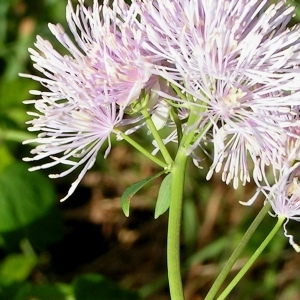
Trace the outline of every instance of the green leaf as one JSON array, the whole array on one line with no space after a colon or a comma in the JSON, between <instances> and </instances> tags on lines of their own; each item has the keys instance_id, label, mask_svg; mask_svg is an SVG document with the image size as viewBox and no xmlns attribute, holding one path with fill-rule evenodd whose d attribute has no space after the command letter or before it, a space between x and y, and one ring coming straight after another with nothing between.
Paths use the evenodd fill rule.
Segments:
<instances>
[{"instance_id":1,"label":"green leaf","mask_svg":"<svg viewBox=\"0 0 300 300\"><path fill-rule=\"evenodd\" d=\"M14 161L14 158L10 152L7 146L3 143L1 143L1 127L0 130L0 173L2 173L4 169Z\"/></svg>"},{"instance_id":2,"label":"green leaf","mask_svg":"<svg viewBox=\"0 0 300 300\"><path fill-rule=\"evenodd\" d=\"M38 285L32 284L26 281L21 282L17 281L10 284L6 284L0 281L0 299L7 300L27 300L31 299L38 300L75 300L73 293L72 287L70 285L62 284L46 284Z\"/></svg>"},{"instance_id":3,"label":"green leaf","mask_svg":"<svg viewBox=\"0 0 300 300\"><path fill-rule=\"evenodd\" d=\"M21 143L26 140L37 138L35 137L37 136L33 134L23 130L8 129L4 130L3 131L0 127L0 139L3 140L12 141L16 142Z\"/></svg>"},{"instance_id":4,"label":"green leaf","mask_svg":"<svg viewBox=\"0 0 300 300\"><path fill-rule=\"evenodd\" d=\"M7 256L1 264L0 267L0 278L8 282L18 281L22 281L28 278L33 269L38 263L38 261L36 257L32 255L18 254L12 254L8 256Z\"/></svg>"},{"instance_id":5,"label":"green leaf","mask_svg":"<svg viewBox=\"0 0 300 300\"><path fill-rule=\"evenodd\" d=\"M23 100L28 99L29 95L28 90L38 89L39 84L34 81L30 80L26 80L18 77L13 80L9 80L1 79L0 82L1 88L0 93L1 105L0 103L1 110L1 114L4 110L6 113L10 113L11 109L18 107L23 109L25 116L26 114L26 108L22 101Z\"/></svg>"},{"instance_id":6,"label":"green leaf","mask_svg":"<svg viewBox=\"0 0 300 300\"><path fill-rule=\"evenodd\" d=\"M165 173L165 170L164 170L160 172L142 180L132 185L126 189L121 198L121 206L124 213L127 217L129 216L130 202L132 197L143 187L149 182L157 178L164 173Z\"/></svg>"},{"instance_id":7,"label":"green leaf","mask_svg":"<svg viewBox=\"0 0 300 300\"><path fill-rule=\"evenodd\" d=\"M110 281L102 275L92 274L86 274L88 275L83 275L76 278L73 283L74 288L75 300L97 300L101 299L110 300L135 300L139 299L137 294L126 290L121 288L116 284Z\"/></svg>"},{"instance_id":8,"label":"green leaf","mask_svg":"<svg viewBox=\"0 0 300 300\"><path fill-rule=\"evenodd\" d=\"M75 299L71 293L65 293L61 287L60 288L60 284L50 284L36 285L30 284L20 292L17 295L14 300L23 300L28 299L43 300L75 300ZM71 291L71 287L69 290Z\"/></svg>"},{"instance_id":9,"label":"green leaf","mask_svg":"<svg viewBox=\"0 0 300 300\"><path fill-rule=\"evenodd\" d=\"M155 209L155 219L156 219L165 212L167 211L170 205L171 189L172 180L171 173L164 178L160 187L156 204Z\"/></svg>"},{"instance_id":10,"label":"green leaf","mask_svg":"<svg viewBox=\"0 0 300 300\"><path fill-rule=\"evenodd\" d=\"M21 292L19 291L21 291L28 288L29 284L29 283L25 281L21 282L17 281L9 283L7 283L7 281L0 278L0 299L11 300L24 300L16 296Z\"/></svg>"},{"instance_id":11,"label":"green leaf","mask_svg":"<svg viewBox=\"0 0 300 300\"><path fill-rule=\"evenodd\" d=\"M55 200L55 192L50 180L39 172L29 172L27 164L18 162L10 165L3 173L0 177L0 233L6 244L5 246L13 251L19 244L21 239L28 238L32 245L38 248L42 248L49 243L56 241L62 236L62 219Z\"/></svg>"}]
</instances>

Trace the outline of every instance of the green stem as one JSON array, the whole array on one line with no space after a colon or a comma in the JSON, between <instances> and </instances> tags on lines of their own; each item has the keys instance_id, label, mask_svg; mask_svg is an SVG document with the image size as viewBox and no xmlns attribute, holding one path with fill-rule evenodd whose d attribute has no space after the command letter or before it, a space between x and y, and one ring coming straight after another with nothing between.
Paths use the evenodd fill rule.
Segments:
<instances>
[{"instance_id":1,"label":"green stem","mask_svg":"<svg viewBox=\"0 0 300 300\"><path fill-rule=\"evenodd\" d=\"M254 220L248 229L240 242L228 260L226 264L217 278L212 286L210 290L205 298L205 300L213 300L219 289L235 263L248 242L260 223L268 212L270 208L271 207L269 203L266 203Z\"/></svg>"},{"instance_id":2,"label":"green stem","mask_svg":"<svg viewBox=\"0 0 300 300\"><path fill-rule=\"evenodd\" d=\"M115 129L114 132L121 137L139 151L155 163L165 169L169 166L168 165L160 160L160 159L156 157L147 151L147 150L134 140L132 138L120 131Z\"/></svg>"},{"instance_id":3,"label":"green stem","mask_svg":"<svg viewBox=\"0 0 300 300\"><path fill-rule=\"evenodd\" d=\"M218 296L218 300L222 300L225 299L232 290L245 274L248 271L255 261L266 247L281 227L285 219L283 216L279 217L277 222L272 230L266 238L254 253L247 263L245 265L234 278L219 297Z\"/></svg>"},{"instance_id":4,"label":"green stem","mask_svg":"<svg viewBox=\"0 0 300 300\"><path fill-rule=\"evenodd\" d=\"M190 127L194 124L198 117L198 113L191 110L187 124L181 140L175 160L172 165L171 172L172 176L171 195L169 213L168 233L167 242L167 252L168 274L169 283L171 299L174 300L180 300L184 299L182 284L180 262L180 233L182 213L183 195L186 169L188 157L187 154L187 149L194 137L194 132Z\"/></svg>"},{"instance_id":5,"label":"green stem","mask_svg":"<svg viewBox=\"0 0 300 300\"><path fill-rule=\"evenodd\" d=\"M190 146L190 144L194 138L195 136L195 130L192 129L193 125L194 127L196 122L199 117L199 115L197 111L195 111L191 110L186 126L184 133L183 131L183 136L181 142L181 146L182 144L185 148Z\"/></svg>"},{"instance_id":6,"label":"green stem","mask_svg":"<svg viewBox=\"0 0 300 300\"><path fill-rule=\"evenodd\" d=\"M162 140L160 135L157 130L147 109L148 108L145 108L141 110L141 111L146 121L147 125L159 148L161 153L165 160L168 165L171 165L173 161L172 157L170 156L169 152L166 147Z\"/></svg>"},{"instance_id":7,"label":"green stem","mask_svg":"<svg viewBox=\"0 0 300 300\"><path fill-rule=\"evenodd\" d=\"M180 147L178 151L176 158L172 166L171 172L172 176L171 195L168 226L167 250L168 275L171 299L174 300L183 300L184 298L182 284L180 262L180 232L182 213L182 208L184 185L187 161L186 151L184 147Z\"/></svg>"},{"instance_id":8,"label":"green stem","mask_svg":"<svg viewBox=\"0 0 300 300\"><path fill-rule=\"evenodd\" d=\"M171 83L172 88L173 88L176 93L182 100L187 101L187 96L183 93L182 92L180 88L174 84Z\"/></svg>"}]
</instances>

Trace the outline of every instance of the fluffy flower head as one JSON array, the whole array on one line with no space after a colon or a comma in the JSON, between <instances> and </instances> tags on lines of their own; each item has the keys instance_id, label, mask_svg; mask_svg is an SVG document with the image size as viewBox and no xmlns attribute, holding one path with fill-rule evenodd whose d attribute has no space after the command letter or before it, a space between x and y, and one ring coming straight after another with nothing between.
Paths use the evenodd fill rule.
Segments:
<instances>
[{"instance_id":1,"label":"fluffy flower head","mask_svg":"<svg viewBox=\"0 0 300 300\"><path fill-rule=\"evenodd\" d=\"M69 169L59 174L52 174L51 177L60 177L68 174L81 165L82 170L64 200L72 193L88 169L94 164L98 151L108 141L105 157L110 149L110 136L118 126L136 123L138 119L124 119L124 112L131 103L139 98L141 91L150 89L156 83L156 76L151 74L152 58L139 45L140 34L135 25L137 21L135 12L123 1L114 1L113 7L109 7L109 1L104 1L103 6L99 6L98 1L94 1L93 7L86 8L81 0L74 11L70 0L67 6L67 20L73 39L69 37L61 25L49 24L49 29L67 51L66 55L60 53L54 49L51 43L38 36L35 45L36 49L29 49L35 68L44 75L38 76L25 74L21 76L28 77L41 83L49 91L30 91L34 95L42 96L37 100L30 100L25 103L34 105L37 112L29 113L35 118L28 122L30 131L40 132L37 138L26 142L39 143L31 152L34 157L24 159L30 161L45 159L51 160L31 169L47 168L60 164L66 165Z\"/></svg>"},{"instance_id":2,"label":"fluffy flower head","mask_svg":"<svg viewBox=\"0 0 300 300\"><path fill-rule=\"evenodd\" d=\"M276 4L271 4L267 1L249 0L235 1L183 0L155 1L145 0L140 7L141 21L147 33L147 38L143 43L143 47L154 54L168 60L168 65L157 66L156 73L175 85L184 93L191 95L189 106L193 111L199 111L198 128L192 127L200 133L191 149L194 149L209 140L213 146L213 162L207 176L208 180L214 172L222 171L222 178L227 183L233 182L233 186L237 188L239 182L246 183L252 176L257 184L262 180L267 165L278 165L277 157L281 157L283 149L282 136L287 134L287 123L281 115L291 115L291 108L299 102L299 85L300 79L298 66L300 55L299 27L286 28L294 12L294 8L287 5L285 1L280 1ZM178 103L186 106L184 99L178 99ZM203 134L204 128L207 134ZM253 163L249 163L249 157Z\"/></svg>"}]
</instances>

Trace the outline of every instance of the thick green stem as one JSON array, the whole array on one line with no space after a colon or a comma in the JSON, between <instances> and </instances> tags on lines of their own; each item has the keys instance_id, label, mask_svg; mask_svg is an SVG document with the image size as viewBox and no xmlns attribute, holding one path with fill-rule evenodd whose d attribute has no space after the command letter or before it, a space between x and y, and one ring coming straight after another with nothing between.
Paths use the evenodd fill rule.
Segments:
<instances>
[{"instance_id":1,"label":"thick green stem","mask_svg":"<svg viewBox=\"0 0 300 300\"><path fill-rule=\"evenodd\" d=\"M218 300L224 300L236 285L250 268L253 264L255 261L266 247L281 227L285 219L284 217L278 217L278 220L276 224L272 230L256 251L254 253L249 260L245 265L234 278L219 297L218 296Z\"/></svg>"},{"instance_id":2,"label":"thick green stem","mask_svg":"<svg viewBox=\"0 0 300 300\"><path fill-rule=\"evenodd\" d=\"M167 244L167 252L168 274L169 283L171 299L174 300L183 300L184 298L181 275L180 260L180 238L182 213L183 197L186 170L188 157L187 154L187 149L194 138L195 132L191 128L195 123L198 117L198 112L191 110L187 124L182 136L176 157L172 165L171 172L172 176L171 195L169 213L168 233Z\"/></svg>"},{"instance_id":3,"label":"thick green stem","mask_svg":"<svg viewBox=\"0 0 300 300\"><path fill-rule=\"evenodd\" d=\"M262 209L256 217L248 229L240 242L228 260L226 264L217 278L211 288L209 292L205 298L205 300L213 300L219 289L235 263L248 242L260 223L268 212L270 208L270 204L266 203Z\"/></svg>"},{"instance_id":4,"label":"thick green stem","mask_svg":"<svg viewBox=\"0 0 300 300\"><path fill-rule=\"evenodd\" d=\"M186 151L184 147L181 147L178 151L176 158L172 166L171 172L172 176L171 196L169 212L168 234L167 245L167 252L168 274L171 300L183 300L184 298L182 284L180 262L180 232L182 213L182 208L184 185L187 161Z\"/></svg>"}]
</instances>

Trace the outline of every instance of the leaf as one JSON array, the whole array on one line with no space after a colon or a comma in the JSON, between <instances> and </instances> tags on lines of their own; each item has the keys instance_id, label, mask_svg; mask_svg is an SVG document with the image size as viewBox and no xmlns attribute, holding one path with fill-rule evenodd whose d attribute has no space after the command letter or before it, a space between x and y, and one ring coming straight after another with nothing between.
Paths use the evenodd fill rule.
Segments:
<instances>
[{"instance_id":1,"label":"leaf","mask_svg":"<svg viewBox=\"0 0 300 300\"><path fill-rule=\"evenodd\" d=\"M10 152L6 144L0 142L0 173L2 173L4 169L14 161L14 158ZM1 131L1 127L0 130L0 140L2 140Z\"/></svg>"},{"instance_id":2,"label":"leaf","mask_svg":"<svg viewBox=\"0 0 300 300\"><path fill-rule=\"evenodd\" d=\"M21 102L29 97L29 93L28 95L28 90L32 90L37 89L39 85L35 81L25 80L22 78L17 77L17 78L13 80L9 80L1 79L0 82L1 88L0 93L1 105L0 103L1 112L5 111L5 113L10 113L11 109L18 107L22 109L25 117L26 115L26 110L25 105ZM18 91L18 95L16 98L16 91Z\"/></svg>"},{"instance_id":3,"label":"leaf","mask_svg":"<svg viewBox=\"0 0 300 300\"><path fill-rule=\"evenodd\" d=\"M27 163L12 163L1 175L0 180L0 234L2 238L6 243L6 247L12 250L19 245L20 240L24 238L28 238L34 247L42 248L47 244L58 240L62 235L62 218L56 204L54 189L49 179L39 172L29 172Z\"/></svg>"},{"instance_id":4,"label":"leaf","mask_svg":"<svg viewBox=\"0 0 300 300\"><path fill-rule=\"evenodd\" d=\"M24 281L16 281L8 283L7 282L7 281L0 278L0 299L2 299L9 300L7 299L14 300L24 300L19 298L18 295L23 290L27 290L30 285L28 282Z\"/></svg>"},{"instance_id":5,"label":"leaf","mask_svg":"<svg viewBox=\"0 0 300 300\"><path fill-rule=\"evenodd\" d=\"M28 278L33 269L38 263L38 262L37 258L31 255L19 254L11 254L4 259L0 266L0 278L8 282L18 281L22 281Z\"/></svg>"},{"instance_id":6,"label":"leaf","mask_svg":"<svg viewBox=\"0 0 300 300\"><path fill-rule=\"evenodd\" d=\"M66 293L62 290L61 285L62 284L48 284L38 285L30 284L20 292L18 293L16 298L14 300L36 299L37 300L75 300L75 299L71 293ZM71 287L70 290L71 292Z\"/></svg>"},{"instance_id":7,"label":"leaf","mask_svg":"<svg viewBox=\"0 0 300 300\"><path fill-rule=\"evenodd\" d=\"M110 300L135 300L139 299L137 294L126 290L120 287L116 284L110 281L102 275L94 274L86 274L88 275L83 275L76 278L73 283L74 288L74 292L76 300L97 300L101 299Z\"/></svg>"},{"instance_id":8,"label":"leaf","mask_svg":"<svg viewBox=\"0 0 300 300\"><path fill-rule=\"evenodd\" d=\"M0 299L6 300L27 300L31 299L38 300L75 300L72 289L71 285L59 284L44 284L40 285L32 284L27 281L16 281L9 284L6 284L0 281Z\"/></svg>"},{"instance_id":9,"label":"leaf","mask_svg":"<svg viewBox=\"0 0 300 300\"><path fill-rule=\"evenodd\" d=\"M165 173L165 170L164 170L160 172L142 180L132 185L126 189L121 198L121 203L122 209L126 217L127 216L128 218L129 215L130 203L131 198L143 187L149 182L157 178L164 173Z\"/></svg>"},{"instance_id":10,"label":"leaf","mask_svg":"<svg viewBox=\"0 0 300 300\"><path fill-rule=\"evenodd\" d=\"M155 211L155 219L156 219L165 212L167 211L170 205L171 189L172 180L171 173L164 178L160 187L156 204Z\"/></svg>"}]
</instances>

